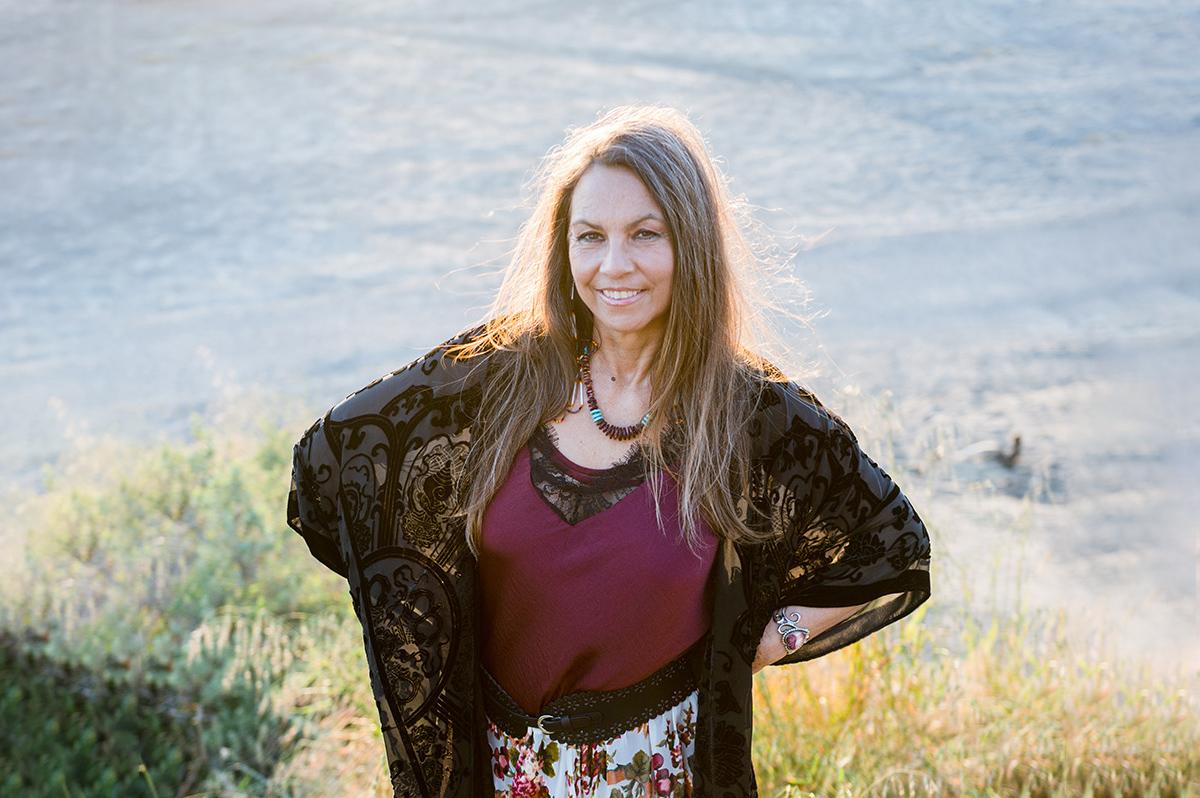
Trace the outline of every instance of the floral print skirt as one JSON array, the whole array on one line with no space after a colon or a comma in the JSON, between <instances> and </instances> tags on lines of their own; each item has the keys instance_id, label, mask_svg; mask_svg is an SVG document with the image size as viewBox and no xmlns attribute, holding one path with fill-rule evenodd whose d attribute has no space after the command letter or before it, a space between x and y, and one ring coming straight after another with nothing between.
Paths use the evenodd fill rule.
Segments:
<instances>
[{"instance_id":1,"label":"floral print skirt","mask_svg":"<svg viewBox=\"0 0 1200 798\"><path fill-rule=\"evenodd\" d=\"M586 796L601 798L649 798L653 796L683 797L692 795L692 763L698 692L694 690L677 704L638 726L602 742L579 744L560 743L533 726L521 737L509 736L489 719L487 728L496 797L513 796L520 798L574 798Z\"/></svg>"}]
</instances>

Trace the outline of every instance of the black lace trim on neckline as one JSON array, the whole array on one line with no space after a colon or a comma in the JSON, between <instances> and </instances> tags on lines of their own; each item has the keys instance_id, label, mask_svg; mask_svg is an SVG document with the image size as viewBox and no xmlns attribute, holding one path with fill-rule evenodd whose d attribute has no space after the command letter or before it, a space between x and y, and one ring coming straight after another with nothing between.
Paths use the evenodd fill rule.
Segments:
<instances>
[{"instance_id":1,"label":"black lace trim on neckline","mask_svg":"<svg viewBox=\"0 0 1200 798\"><path fill-rule=\"evenodd\" d=\"M596 487L601 490L639 482L644 478L644 464L640 446L634 445L621 460L605 468L599 469L577 464L560 451L557 432L547 423L537 426L529 442L531 452L535 448L552 462L555 468L567 476L573 481L588 487ZM554 461L556 457L589 472L582 478L578 478Z\"/></svg>"},{"instance_id":2,"label":"black lace trim on neckline","mask_svg":"<svg viewBox=\"0 0 1200 798\"><path fill-rule=\"evenodd\" d=\"M556 456L569 461L555 446L555 431L544 425L537 428L529 441L530 481L541 498L563 521L572 526L615 505L636 490L645 480L644 463L639 446L635 446L622 460L606 469L592 469L600 473L590 473L583 477L577 477L556 460Z\"/></svg>"}]
</instances>

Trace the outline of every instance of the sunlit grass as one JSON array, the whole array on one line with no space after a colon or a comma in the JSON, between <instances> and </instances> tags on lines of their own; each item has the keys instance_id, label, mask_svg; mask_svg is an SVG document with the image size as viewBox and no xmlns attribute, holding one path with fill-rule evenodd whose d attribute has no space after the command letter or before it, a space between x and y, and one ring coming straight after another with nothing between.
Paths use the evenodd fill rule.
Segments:
<instances>
[{"instance_id":1,"label":"sunlit grass","mask_svg":"<svg viewBox=\"0 0 1200 798\"><path fill-rule=\"evenodd\" d=\"M1163 681L1143 669L1109 659L1102 651L1073 651L1062 633L1066 618L1030 613L997 617L985 627L950 615L932 624L921 607L908 621L848 648L806 664L767 669L756 677L755 724L756 769L764 795L791 795L1104 796L1193 796L1200 776L1200 683L1183 679ZM953 655L948 644L966 653Z\"/></svg>"}]
</instances>

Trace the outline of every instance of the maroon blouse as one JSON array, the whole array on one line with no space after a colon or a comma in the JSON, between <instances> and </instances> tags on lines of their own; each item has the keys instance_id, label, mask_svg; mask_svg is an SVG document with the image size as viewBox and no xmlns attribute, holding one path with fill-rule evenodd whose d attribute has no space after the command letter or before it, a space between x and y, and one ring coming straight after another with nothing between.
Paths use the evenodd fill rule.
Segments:
<instances>
[{"instance_id":1,"label":"maroon blouse","mask_svg":"<svg viewBox=\"0 0 1200 798\"><path fill-rule=\"evenodd\" d=\"M507 477L484 514L480 558L483 664L524 710L534 715L550 700L578 690L613 690L633 684L672 661L708 631L712 597L706 589L718 538L701 519L701 556L694 555L682 540L677 509L677 485L666 475L661 496L664 530L657 529L652 498L636 448L627 460L601 470L575 464L559 451L545 429L541 427L517 454Z\"/></svg>"}]
</instances>

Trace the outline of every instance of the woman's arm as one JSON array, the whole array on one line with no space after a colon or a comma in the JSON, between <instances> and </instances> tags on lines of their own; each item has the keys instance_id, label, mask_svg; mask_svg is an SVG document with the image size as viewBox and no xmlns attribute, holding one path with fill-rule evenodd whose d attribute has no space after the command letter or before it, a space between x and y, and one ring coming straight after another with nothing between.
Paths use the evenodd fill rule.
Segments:
<instances>
[{"instance_id":1,"label":"woman's arm","mask_svg":"<svg viewBox=\"0 0 1200 798\"><path fill-rule=\"evenodd\" d=\"M799 625L808 629L810 638L814 638L829 628L852 615L866 603L848 607L818 607L788 606L783 609L788 616L797 611L800 616ZM752 669L753 674L782 658L787 652L784 646L775 621L771 618L767 623L758 647Z\"/></svg>"}]
</instances>

